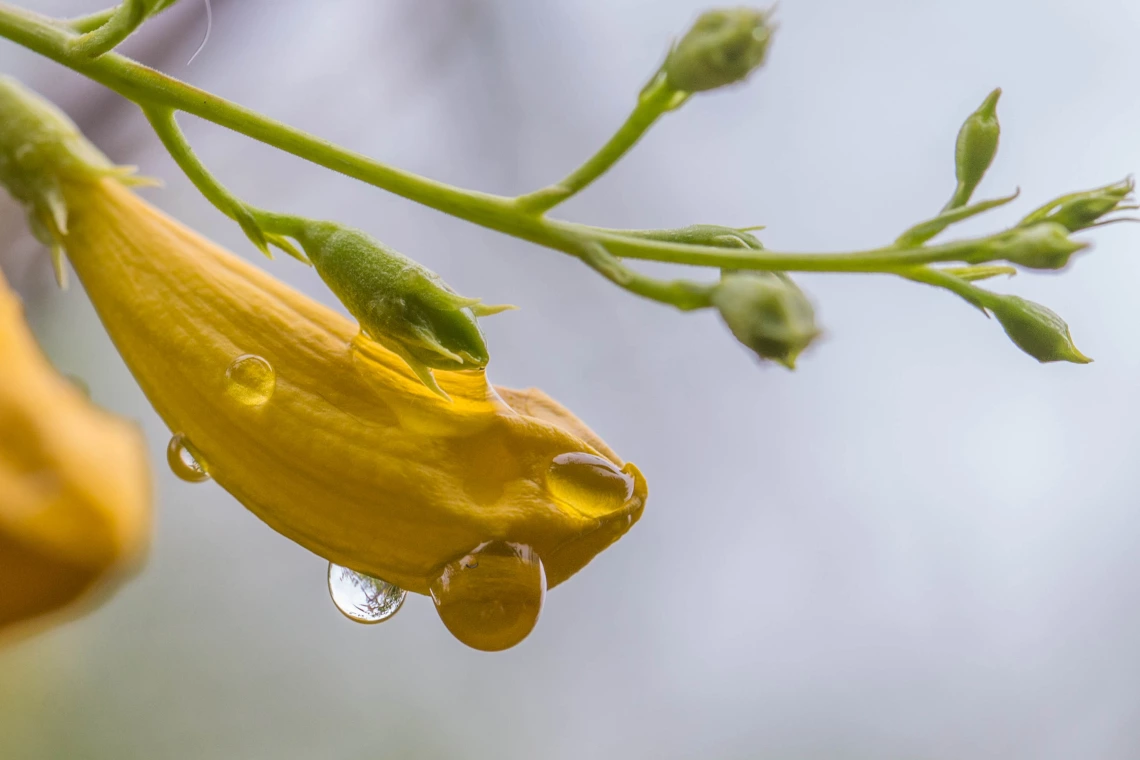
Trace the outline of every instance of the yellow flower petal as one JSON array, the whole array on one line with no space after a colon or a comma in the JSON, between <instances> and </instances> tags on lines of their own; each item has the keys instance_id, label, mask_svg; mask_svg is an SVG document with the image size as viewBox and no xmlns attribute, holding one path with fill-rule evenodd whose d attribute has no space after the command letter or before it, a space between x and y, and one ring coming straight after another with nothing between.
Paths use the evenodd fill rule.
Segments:
<instances>
[{"instance_id":1,"label":"yellow flower petal","mask_svg":"<svg viewBox=\"0 0 1140 760\"><path fill-rule=\"evenodd\" d=\"M145 547L149 535L151 504L149 475L144 444L137 428L93 406L72 384L57 374L40 352L22 318L20 302L0 274L0 430L0 635L11 633L21 623L59 610L133 565Z\"/></svg>"},{"instance_id":2,"label":"yellow flower petal","mask_svg":"<svg viewBox=\"0 0 1140 760\"><path fill-rule=\"evenodd\" d=\"M66 251L111 337L150 401L174 433L183 435L214 479L275 530L333 562L425 595L445 566L490 540L529 546L541 558L551 587L565 580L623 534L641 514L647 486L636 466L624 464L580 420L538 391L497 391L482 373L438 372L448 403L423 385L401 359L358 333L358 326L159 213L113 179L63 183L69 215ZM261 358L273 372L272 392L254 405L234 390L232 364L249 356Z\"/></svg>"}]
</instances>

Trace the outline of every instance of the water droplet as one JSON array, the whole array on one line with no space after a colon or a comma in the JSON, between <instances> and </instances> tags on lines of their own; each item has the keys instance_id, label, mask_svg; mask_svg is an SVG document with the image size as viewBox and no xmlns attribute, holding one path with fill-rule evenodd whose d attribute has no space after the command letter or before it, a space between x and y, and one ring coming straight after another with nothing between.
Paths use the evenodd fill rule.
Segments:
<instances>
[{"instance_id":1,"label":"water droplet","mask_svg":"<svg viewBox=\"0 0 1140 760\"><path fill-rule=\"evenodd\" d=\"M546 593L546 577L541 560L531 548L525 545L496 541L482 544L469 554L446 565L442 573L431 586L431 594L441 619L449 631L464 644L481 651L500 651L518 644L532 631L538 620Z\"/></svg>"},{"instance_id":2,"label":"water droplet","mask_svg":"<svg viewBox=\"0 0 1140 760\"><path fill-rule=\"evenodd\" d=\"M176 434L170 440L167 450L167 461L174 474L183 480L191 483L202 482L210 477L208 470L201 456L192 446L183 434Z\"/></svg>"},{"instance_id":3,"label":"water droplet","mask_svg":"<svg viewBox=\"0 0 1140 760\"><path fill-rule=\"evenodd\" d=\"M399 612L408 592L382 580L330 562L328 572L328 586L330 595L337 609L347 617L355 622L366 624L374 624L386 621Z\"/></svg>"},{"instance_id":4,"label":"water droplet","mask_svg":"<svg viewBox=\"0 0 1140 760\"><path fill-rule=\"evenodd\" d=\"M634 477L619 469L610 461L595 455L578 452L559 455L553 459L547 474L547 486L554 496L572 505L578 510L592 514L608 514L623 508L634 494Z\"/></svg>"},{"instance_id":5,"label":"water droplet","mask_svg":"<svg viewBox=\"0 0 1140 760\"><path fill-rule=\"evenodd\" d=\"M259 406L267 402L274 393L276 382L275 372L271 364L264 358L256 355L246 354L235 359L226 370L226 392L233 398L246 406Z\"/></svg>"}]
</instances>

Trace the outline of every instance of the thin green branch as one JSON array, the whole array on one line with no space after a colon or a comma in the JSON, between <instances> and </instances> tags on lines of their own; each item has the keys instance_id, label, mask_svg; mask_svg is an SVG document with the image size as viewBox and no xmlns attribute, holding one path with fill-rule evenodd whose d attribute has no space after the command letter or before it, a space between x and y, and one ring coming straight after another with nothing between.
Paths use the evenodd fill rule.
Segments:
<instances>
[{"instance_id":1,"label":"thin green branch","mask_svg":"<svg viewBox=\"0 0 1140 760\"><path fill-rule=\"evenodd\" d=\"M258 249L269 256L269 244L275 245L299 260L307 262L307 258L275 232L266 233L260 220L280 217L250 206L235 196L211 174L196 154L177 123L175 111L169 108L143 105L142 110L165 148L202 195L224 214L238 223L241 228Z\"/></svg>"},{"instance_id":2,"label":"thin green branch","mask_svg":"<svg viewBox=\"0 0 1140 760\"><path fill-rule=\"evenodd\" d=\"M688 97L688 93L679 93L668 85L666 77L662 74L657 76L641 94L633 111L613 136L589 159L559 182L526 195L519 196L516 201L519 208L531 213L543 213L558 205L584 189L609 169L633 147L662 115L680 106Z\"/></svg>"},{"instance_id":3,"label":"thin green branch","mask_svg":"<svg viewBox=\"0 0 1140 760\"><path fill-rule=\"evenodd\" d=\"M941 288L952 292L984 312L989 308L995 298L994 294L989 291L972 284L966 280L945 271L929 267L919 267L900 271L900 276L913 281Z\"/></svg>"},{"instance_id":4,"label":"thin green branch","mask_svg":"<svg viewBox=\"0 0 1140 760\"><path fill-rule=\"evenodd\" d=\"M891 273L903 268L934 263L968 261L973 253L988 245L994 236L968 239L924 247L902 248L893 245L845 253L793 253L696 245L681 245L643 237L634 237L620 230L591 227L584 227L591 238L603 243L612 253L623 258L641 259L680 264L737 269L814 272Z\"/></svg>"},{"instance_id":5,"label":"thin green branch","mask_svg":"<svg viewBox=\"0 0 1140 760\"><path fill-rule=\"evenodd\" d=\"M67 20L63 24L68 28L80 34L84 34L95 30L104 25L114 15L118 8L117 6L83 16Z\"/></svg>"},{"instance_id":6,"label":"thin green branch","mask_svg":"<svg viewBox=\"0 0 1140 760\"><path fill-rule=\"evenodd\" d=\"M584 241L580 248L579 258L597 272L624 289L637 295L673 306L684 311L711 307L711 295L716 285L683 280L660 280L640 273L628 267L607 251L603 245L592 241Z\"/></svg>"},{"instance_id":7,"label":"thin green branch","mask_svg":"<svg viewBox=\"0 0 1140 760\"><path fill-rule=\"evenodd\" d=\"M77 54L91 58L96 58L114 49L135 31L147 19L147 10L143 0L123 0L104 23L73 40L71 44Z\"/></svg>"}]
</instances>

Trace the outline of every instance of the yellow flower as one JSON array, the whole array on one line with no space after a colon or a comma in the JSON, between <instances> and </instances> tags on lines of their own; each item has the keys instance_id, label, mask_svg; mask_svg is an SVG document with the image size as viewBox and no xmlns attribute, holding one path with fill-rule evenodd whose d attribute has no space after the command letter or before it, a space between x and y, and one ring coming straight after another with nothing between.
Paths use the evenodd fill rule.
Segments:
<instances>
[{"instance_id":1,"label":"yellow flower","mask_svg":"<svg viewBox=\"0 0 1140 760\"><path fill-rule=\"evenodd\" d=\"M150 523L151 499L145 447L137 428L93 406L72 384L57 374L40 352L22 318L20 302L0 274L0 584L0 635L25 632L28 627L16 625L58 611L94 589L104 587L134 565L148 542Z\"/></svg>"},{"instance_id":2,"label":"yellow flower","mask_svg":"<svg viewBox=\"0 0 1140 760\"><path fill-rule=\"evenodd\" d=\"M510 617L509 595L536 615L534 588L518 590L520 577L535 578L533 557L539 558L549 587L564 581L622 535L641 516L647 485L636 467L621 460L577 418L538 390L495 389L482 372L438 372L437 380L450 402L425 387L402 359L359 333L359 326L208 241L149 206L109 173L60 171L51 177L66 206L66 232L58 236L110 336L153 406L176 435L171 451L173 467L193 477L194 462L273 529L334 563L423 595L433 592L445 624L462 639L484 649L504 648L520 638L513 634L483 636L489 608ZM530 628L502 619L504 628L525 634Z\"/></svg>"}]
</instances>

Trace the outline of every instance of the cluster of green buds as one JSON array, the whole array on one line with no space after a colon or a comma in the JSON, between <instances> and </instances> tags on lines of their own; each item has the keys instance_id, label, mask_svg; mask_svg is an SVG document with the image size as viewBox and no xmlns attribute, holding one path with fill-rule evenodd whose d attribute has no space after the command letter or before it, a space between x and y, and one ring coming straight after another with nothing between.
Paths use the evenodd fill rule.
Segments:
<instances>
[{"instance_id":1,"label":"cluster of green buds","mask_svg":"<svg viewBox=\"0 0 1140 760\"><path fill-rule=\"evenodd\" d=\"M401 357L426 386L446 398L431 370L480 370L488 364L489 353L477 318L515 308L508 305L488 305L475 298L466 298L456 293L435 273L411 259L393 250L362 231L333 222L305 220L289 234L298 241L320 276L345 307L359 322L363 333Z\"/></svg>"},{"instance_id":2,"label":"cluster of green buds","mask_svg":"<svg viewBox=\"0 0 1140 760\"><path fill-rule=\"evenodd\" d=\"M1061 361L1083 364L1092 361L1075 347L1067 324L1052 309L1016 296L999 294L973 286L972 282L1001 274L1014 274L1017 267L1032 270L1059 270L1067 267L1073 255L1090 247L1087 242L1072 239L1072 233L1126 219L1122 217L1105 218L1114 213L1138 208L1131 201L1135 182L1131 178L1101 187L1058 197L1035 210L1011 228L986 238L949 246L947 260L958 260L971 266L909 272L909 278L947 288L998 319L1011 341L1027 354L1043 363ZM955 145L955 171L957 183L951 198L939 215L909 228L895 242L901 251L922 252L926 242L953 224L1016 200L1018 194L971 204L972 195L995 158L1001 133L995 107L1002 91L995 89L963 123Z\"/></svg>"}]
</instances>

